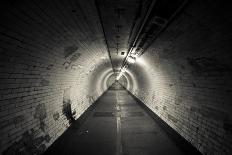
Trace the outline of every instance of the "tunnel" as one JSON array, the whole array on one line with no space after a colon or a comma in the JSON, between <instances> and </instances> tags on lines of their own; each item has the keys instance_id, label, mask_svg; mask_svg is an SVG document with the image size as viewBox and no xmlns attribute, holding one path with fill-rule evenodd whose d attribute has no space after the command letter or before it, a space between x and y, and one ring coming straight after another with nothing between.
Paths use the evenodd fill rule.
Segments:
<instances>
[{"instance_id":1,"label":"tunnel","mask_svg":"<svg viewBox=\"0 0 232 155\"><path fill-rule=\"evenodd\" d=\"M49 155L53 154L70 155L179 155L185 154L224 155L232 154L232 19L231 4L226 1L216 0L212 1L206 0L1 0L0 5L0 132L0 155Z\"/></svg>"}]
</instances>

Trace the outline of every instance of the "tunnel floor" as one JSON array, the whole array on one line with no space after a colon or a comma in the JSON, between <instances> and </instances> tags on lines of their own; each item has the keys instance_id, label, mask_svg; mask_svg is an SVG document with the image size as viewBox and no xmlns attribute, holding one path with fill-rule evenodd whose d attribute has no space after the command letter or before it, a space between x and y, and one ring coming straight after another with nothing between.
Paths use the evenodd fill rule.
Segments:
<instances>
[{"instance_id":1,"label":"tunnel floor","mask_svg":"<svg viewBox=\"0 0 232 155\"><path fill-rule=\"evenodd\" d=\"M119 88L109 89L97 102L87 115L85 121L80 125L79 121L74 122L68 130L50 147L48 149L45 154L66 154L74 155L72 154L89 155L156 155L175 154L177 155L182 154L186 154L176 143L151 116L147 112L144 108L141 107L138 103L126 90Z\"/></svg>"}]
</instances>

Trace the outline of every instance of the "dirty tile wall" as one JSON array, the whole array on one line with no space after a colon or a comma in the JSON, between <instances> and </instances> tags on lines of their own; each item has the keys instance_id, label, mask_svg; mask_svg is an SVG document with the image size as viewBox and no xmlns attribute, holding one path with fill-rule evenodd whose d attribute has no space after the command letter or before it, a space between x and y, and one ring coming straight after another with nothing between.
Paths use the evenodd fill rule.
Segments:
<instances>
[{"instance_id":1,"label":"dirty tile wall","mask_svg":"<svg viewBox=\"0 0 232 155\"><path fill-rule=\"evenodd\" d=\"M194 1L187 6L176 20L170 24L166 30L160 35L148 50L142 57L149 66L144 66L148 77L150 74L150 81L148 84L141 82L144 77L138 78L139 88L134 94L140 99L153 111L175 130L204 154L232 154L232 123L232 106L231 102L232 84L232 74L231 29L231 14L228 13L230 8L224 3L219 1L212 3L209 1ZM135 71L135 75L140 74L139 64L133 66Z\"/></svg>"},{"instance_id":2,"label":"dirty tile wall","mask_svg":"<svg viewBox=\"0 0 232 155\"><path fill-rule=\"evenodd\" d=\"M50 1L45 2L29 1L20 2L16 1L10 1L3 6L9 8L8 12L1 9L1 20L0 27L1 31L0 38L0 128L0 153L5 154L40 154L64 132L69 127L73 120L78 118L103 92L96 92L94 86L89 86L91 77L100 64L104 63L103 67L111 67L105 45L104 38L102 31L93 2L88 5L84 3L80 4L76 1L66 1L54 3ZM61 11L59 7L65 5ZM86 18L87 15L94 19ZM85 7L85 10L80 9Z\"/></svg>"}]
</instances>

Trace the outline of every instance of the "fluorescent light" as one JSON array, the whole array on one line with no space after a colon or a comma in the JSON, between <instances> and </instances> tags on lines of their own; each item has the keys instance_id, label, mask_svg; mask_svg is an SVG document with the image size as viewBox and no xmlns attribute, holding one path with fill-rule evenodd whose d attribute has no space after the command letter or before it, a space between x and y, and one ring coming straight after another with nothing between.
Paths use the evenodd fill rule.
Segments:
<instances>
[{"instance_id":1,"label":"fluorescent light","mask_svg":"<svg viewBox=\"0 0 232 155\"><path fill-rule=\"evenodd\" d=\"M121 72L124 73L127 69L125 67L121 69Z\"/></svg>"},{"instance_id":2,"label":"fluorescent light","mask_svg":"<svg viewBox=\"0 0 232 155\"><path fill-rule=\"evenodd\" d=\"M128 62L131 63L135 63L136 62L136 58L131 56L130 55L127 59Z\"/></svg>"},{"instance_id":3,"label":"fluorescent light","mask_svg":"<svg viewBox=\"0 0 232 155\"><path fill-rule=\"evenodd\" d=\"M120 72L116 79L117 80L119 80L121 77L122 76L122 72Z\"/></svg>"},{"instance_id":4,"label":"fluorescent light","mask_svg":"<svg viewBox=\"0 0 232 155\"><path fill-rule=\"evenodd\" d=\"M131 53L130 56L136 58L137 58L138 54L139 53Z\"/></svg>"}]
</instances>

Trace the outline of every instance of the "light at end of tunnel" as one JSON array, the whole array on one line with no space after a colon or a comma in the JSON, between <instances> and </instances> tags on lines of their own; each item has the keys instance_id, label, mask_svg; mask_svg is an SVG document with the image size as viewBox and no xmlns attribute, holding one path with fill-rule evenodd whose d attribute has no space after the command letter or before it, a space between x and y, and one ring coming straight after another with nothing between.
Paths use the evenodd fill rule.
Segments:
<instances>
[{"instance_id":1,"label":"light at end of tunnel","mask_svg":"<svg viewBox=\"0 0 232 155\"><path fill-rule=\"evenodd\" d=\"M135 63L136 62L136 58L131 56L130 55L127 59L128 62L131 63Z\"/></svg>"}]
</instances>

